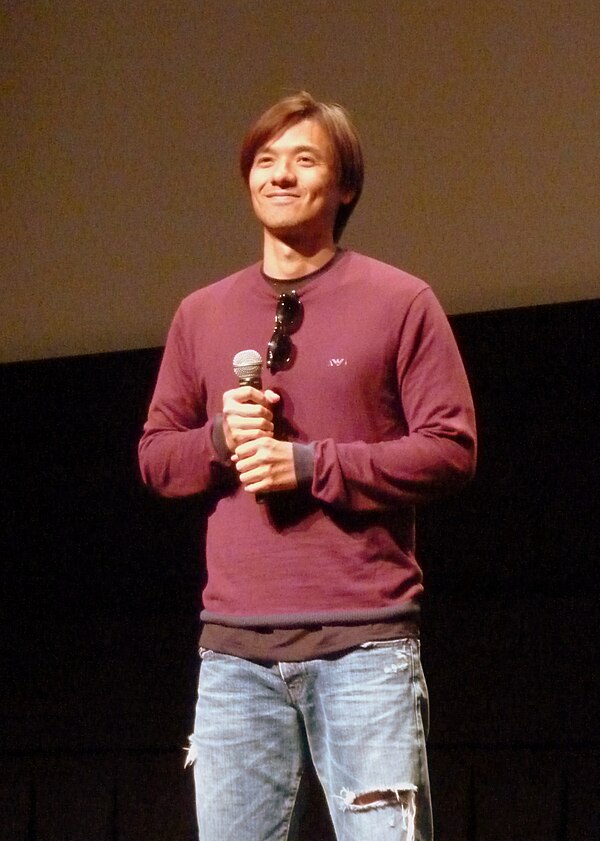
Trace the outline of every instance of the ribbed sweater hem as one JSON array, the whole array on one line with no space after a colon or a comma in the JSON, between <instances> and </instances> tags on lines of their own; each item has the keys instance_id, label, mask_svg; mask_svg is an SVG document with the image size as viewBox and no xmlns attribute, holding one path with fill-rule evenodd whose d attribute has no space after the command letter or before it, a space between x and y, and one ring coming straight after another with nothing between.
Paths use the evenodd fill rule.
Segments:
<instances>
[{"instance_id":1,"label":"ribbed sweater hem","mask_svg":"<svg viewBox=\"0 0 600 841\"><path fill-rule=\"evenodd\" d=\"M417 601L411 600L400 604L381 608L368 608L348 610L330 610L308 611L285 614L248 615L240 616L220 613L205 609L201 611L200 618L202 622L236 627L273 628L291 628L296 627L305 628L314 626L343 624L344 625L376 622L387 619L404 618L418 619L420 612L420 606Z\"/></svg>"}]
</instances>

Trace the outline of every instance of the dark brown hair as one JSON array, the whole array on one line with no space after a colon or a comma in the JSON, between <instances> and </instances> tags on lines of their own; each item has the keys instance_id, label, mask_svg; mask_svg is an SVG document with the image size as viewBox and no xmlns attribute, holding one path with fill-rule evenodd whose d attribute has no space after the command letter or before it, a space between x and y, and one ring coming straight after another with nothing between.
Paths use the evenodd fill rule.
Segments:
<instances>
[{"instance_id":1,"label":"dark brown hair","mask_svg":"<svg viewBox=\"0 0 600 841\"><path fill-rule=\"evenodd\" d=\"M247 185L256 153L271 139L277 136L290 127L306 119L310 119L319 123L329 136L333 146L339 178L339 187L344 192L353 193L352 200L346 204L340 204L334 226L334 241L338 242L349 218L361 195L364 177L364 164L360 141L356 130L346 110L341 105L318 102L308 92L302 91L280 100L263 113L250 127L243 141L240 156L240 166L242 175Z\"/></svg>"}]
</instances>

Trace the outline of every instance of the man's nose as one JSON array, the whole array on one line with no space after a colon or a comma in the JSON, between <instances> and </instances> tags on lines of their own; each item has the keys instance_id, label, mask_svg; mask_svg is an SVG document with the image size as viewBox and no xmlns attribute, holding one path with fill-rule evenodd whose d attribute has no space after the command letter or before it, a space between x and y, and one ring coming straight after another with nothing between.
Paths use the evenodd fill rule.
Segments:
<instances>
[{"instance_id":1,"label":"man's nose","mask_svg":"<svg viewBox=\"0 0 600 841\"><path fill-rule=\"evenodd\" d=\"M288 183L293 182L294 178L293 168L291 167L290 162L287 158L281 156L275 163L272 169L272 180L276 183Z\"/></svg>"}]
</instances>

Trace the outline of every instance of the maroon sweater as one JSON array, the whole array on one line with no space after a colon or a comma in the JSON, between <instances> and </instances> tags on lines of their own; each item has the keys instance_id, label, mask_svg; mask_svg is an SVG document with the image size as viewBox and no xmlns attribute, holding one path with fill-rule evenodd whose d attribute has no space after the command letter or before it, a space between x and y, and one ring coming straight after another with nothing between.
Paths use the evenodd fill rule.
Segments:
<instances>
[{"instance_id":1,"label":"maroon sweater","mask_svg":"<svg viewBox=\"0 0 600 841\"><path fill-rule=\"evenodd\" d=\"M414 506L461 486L473 473L475 458L474 412L466 376L449 324L431 289L425 283L397 269L354 252L342 251L299 292L305 310L302 325L292 337L297 354L290 370L263 374L263 384L283 396L277 408L276 437L294 441L296 462L308 477L296 491L270 494L263 506L241 489L236 472L218 443L223 391L236 386L231 359L240 350L254 348L263 354L273 329L277 295L262 274L259 263L186 297L174 317L139 450L143 480L166 497L203 493L210 508L206 546L208 575L202 620L236 626L286 626L379 621L396 617L422 592L422 574L414 553Z\"/></svg>"}]
</instances>

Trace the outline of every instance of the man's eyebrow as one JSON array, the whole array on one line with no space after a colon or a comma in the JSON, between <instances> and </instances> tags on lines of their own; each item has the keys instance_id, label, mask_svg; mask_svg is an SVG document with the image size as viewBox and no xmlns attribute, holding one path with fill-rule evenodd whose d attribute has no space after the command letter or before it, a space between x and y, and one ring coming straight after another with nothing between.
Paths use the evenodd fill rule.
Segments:
<instances>
[{"instance_id":1,"label":"man's eyebrow","mask_svg":"<svg viewBox=\"0 0 600 841\"><path fill-rule=\"evenodd\" d=\"M323 154L319 147L311 144L302 144L292 147L288 150L294 153L309 152L322 158ZM257 151L256 155L273 153L274 150L272 145L267 145L260 147Z\"/></svg>"}]
</instances>

